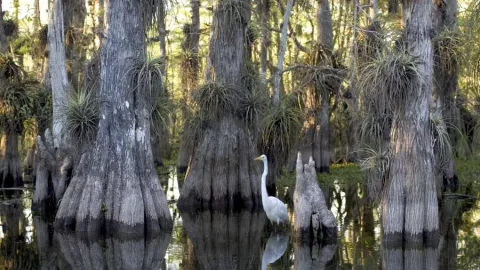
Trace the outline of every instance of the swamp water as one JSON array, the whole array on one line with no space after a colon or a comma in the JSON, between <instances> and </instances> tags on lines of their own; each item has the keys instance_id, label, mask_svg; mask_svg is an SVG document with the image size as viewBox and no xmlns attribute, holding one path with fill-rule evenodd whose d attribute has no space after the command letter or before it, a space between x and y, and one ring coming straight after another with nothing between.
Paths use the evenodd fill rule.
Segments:
<instances>
[{"instance_id":1,"label":"swamp water","mask_svg":"<svg viewBox=\"0 0 480 270\"><path fill-rule=\"evenodd\" d=\"M332 209L337 218L340 238L335 242L302 244L294 241L290 230L273 229L263 212L247 212L223 213L206 211L199 213L182 213L176 208L175 201L179 195L179 184L172 169L170 175L164 179L163 183L174 222L173 231L152 239L90 239L80 235L59 233L54 231L50 221L34 216L31 210L32 189L0 191L0 269L277 269L480 269L480 214L477 201L449 199L442 202L440 222L442 237L438 245L422 247L392 247L382 246L380 235L379 216L377 208L367 204L355 184L347 188L334 188L331 193L333 197ZM283 201L288 201L291 191L281 190L284 195L279 195Z\"/></svg>"}]
</instances>

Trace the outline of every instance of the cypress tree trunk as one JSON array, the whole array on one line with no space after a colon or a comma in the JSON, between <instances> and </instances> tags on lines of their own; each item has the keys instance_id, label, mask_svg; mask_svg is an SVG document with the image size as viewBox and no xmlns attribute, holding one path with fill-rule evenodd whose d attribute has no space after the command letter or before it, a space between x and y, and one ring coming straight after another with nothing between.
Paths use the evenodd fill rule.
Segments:
<instances>
[{"instance_id":1,"label":"cypress tree trunk","mask_svg":"<svg viewBox=\"0 0 480 270\"><path fill-rule=\"evenodd\" d=\"M187 122L188 112L186 106L190 105L192 92L197 87L199 67L199 56L198 56L200 32L200 16L199 12L200 2L199 0L192 0L191 3L192 8L191 13L192 24L185 24L183 31L184 35L184 40L182 44L182 50L187 58L183 60L182 67L182 74L184 74L181 78L182 82L182 86L184 89L183 96L185 104L182 108L182 117L184 122L183 129L184 135L187 128ZM182 135L177 161L177 169L179 173L185 173L188 167L188 165L192 152L192 146L193 142L187 140L186 137Z\"/></svg>"},{"instance_id":2,"label":"cypress tree trunk","mask_svg":"<svg viewBox=\"0 0 480 270\"><path fill-rule=\"evenodd\" d=\"M393 236L395 240L399 240L403 232L406 241L422 241L422 236L434 236L438 231L438 210L437 193L433 167L434 159L433 146L429 118L429 106L432 83L433 61L433 51L431 39L432 21L432 7L430 1L407 1L404 6L406 46L410 53L420 58L417 67L419 75L407 88L408 94L406 99L398 100L400 109L395 110L391 131L391 147L393 154L390 171L390 180L383 201L383 217L382 221L384 233L387 239Z\"/></svg>"},{"instance_id":3,"label":"cypress tree trunk","mask_svg":"<svg viewBox=\"0 0 480 270\"><path fill-rule=\"evenodd\" d=\"M65 45L66 43L65 54L66 58L70 64L70 68L68 74L69 79L75 89L79 89L81 85L82 80L80 76L83 69L83 63L86 61L85 46L83 45L85 37L83 35L84 29L83 29L87 12L85 3L83 1L71 0L62 0L64 8L63 16L64 28L66 32L66 36Z\"/></svg>"},{"instance_id":4,"label":"cypress tree trunk","mask_svg":"<svg viewBox=\"0 0 480 270\"><path fill-rule=\"evenodd\" d=\"M134 1L112 0L106 2L106 38L101 49L101 85L98 97L102 102L100 108L100 118L96 140L91 150L83 155L58 210L55 223L56 227L74 229L79 232L98 233L104 228L106 232L115 235L134 235L153 234L172 228L172 220L168 209L167 202L154 167L150 141L150 109L153 104L147 93L141 92L138 88L133 87L134 81L128 71L133 67L136 59L145 59L145 34L140 2Z\"/></svg>"},{"instance_id":5,"label":"cypress tree trunk","mask_svg":"<svg viewBox=\"0 0 480 270\"><path fill-rule=\"evenodd\" d=\"M259 167L253 164L253 160L256 155L254 145L243 120L230 111L218 111L216 119L208 119L210 123L199 139L194 151L187 176L178 202L179 206L199 206L206 207L211 206L223 208L231 206L236 202L243 206L260 206L259 194L260 180ZM235 96L245 96L247 90L242 86L242 72L245 60L245 38L246 28L250 18L250 0L230 1L220 0L215 10L209 54L210 70L207 71L216 84L227 86L228 95Z\"/></svg>"}]
</instances>

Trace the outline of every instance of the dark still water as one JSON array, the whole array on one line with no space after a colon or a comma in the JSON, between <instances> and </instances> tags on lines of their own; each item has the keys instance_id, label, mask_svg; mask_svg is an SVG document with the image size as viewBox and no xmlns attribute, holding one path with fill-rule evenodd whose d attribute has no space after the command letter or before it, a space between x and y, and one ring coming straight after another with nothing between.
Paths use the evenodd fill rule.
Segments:
<instances>
[{"instance_id":1,"label":"dark still water","mask_svg":"<svg viewBox=\"0 0 480 270\"><path fill-rule=\"evenodd\" d=\"M380 239L379 214L377 208L367 204L355 186L347 188L337 188L332 191L333 201L332 208L339 224L339 238L337 242L300 244L294 240L290 230L272 227L263 212L251 212L223 213L206 211L199 213L179 213L174 202L180 193L176 176L172 173L171 177L166 177L163 182L175 224L173 231L152 239L89 239L79 235L54 232L51 221L33 215L30 208L33 191L27 188L19 191L0 191L0 269L353 269L480 269L480 214L477 201L457 198L443 201L441 211L441 225L442 237L437 247L383 247ZM283 201L288 201L289 191L283 191L287 196L279 195Z\"/></svg>"}]
</instances>

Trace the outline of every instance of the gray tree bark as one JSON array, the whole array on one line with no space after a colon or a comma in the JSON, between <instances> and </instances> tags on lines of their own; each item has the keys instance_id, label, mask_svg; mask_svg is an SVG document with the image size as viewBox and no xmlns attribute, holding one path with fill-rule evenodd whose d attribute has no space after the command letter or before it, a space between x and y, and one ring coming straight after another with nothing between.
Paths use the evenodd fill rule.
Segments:
<instances>
[{"instance_id":1,"label":"gray tree bark","mask_svg":"<svg viewBox=\"0 0 480 270\"><path fill-rule=\"evenodd\" d=\"M140 3L135 1L112 0L106 2L105 21L106 35L101 52L101 85L98 97L102 102L100 106L100 118L96 140L91 150L83 154L58 210L55 223L57 228L74 229L79 232L86 232L90 234L98 234L103 228L108 233L114 235L133 235L156 234L172 228L172 221L165 196L154 168L150 142L150 108L154 105L148 95L133 86L133 79L128 71L133 67L137 58L145 61L145 32L142 16L142 9Z\"/></svg>"},{"instance_id":2,"label":"gray tree bark","mask_svg":"<svg viewBox=\"0 0 480 270\"><path fill-rule=\"evenodd\" d=\"M87 13L86 6L84 1L70 0L61 0L63 3L63 15L64 29L66 34L65 43L65 56L70 65L70 69L67 73L70 81L74 89L80 89L82 81L81 76L83 69L83 64L86 59L85 41L84 32L84 25Z\"/></svg>"},{"instance_id":3,"label":"gray tree bark","mask_svg":"<svg viewBox=\"0 0 480 270\"><path fill-rule=\"evenodd\" d=\"M260 178L259 167L253 163L256 155L256 148L242 119L230 112L221 112L216 119L210 119L211 123L201 136L192 156L189 170L178 203L179 207L213 207L226 208L236 204L245 207L258 207L260 203ZM245 38L246 28L250 19L250 0L228 1L220 0L215 10L210 43L208 76L217 84L226 86L231 96L245 96L246 91L242 83L242 73L245 63ZM233 9L237 12L228 12Z\"/></svg>"},{"instance_id":4,"label":"gray tree bark","mask_svg":"<svg viewBox=\"0 0 480 270\"><path fill-rule=\"evenodd\" d=\"M404 103L399 110L395 111L391 131L391 148L394 154L390 169L390 177L382 203L383 212L382 219L384 238L393 240L397 242L404 238L408 241L423 241L422 237L435 236L438 231L438 210L437 193L433 167L434 157L432 139L429 120L429 107L432 84L433 62L433 49L431 40L432 20L432 6L430 1L407 1L404 6L406 47L414 55L420 57L420 64L418 65L419 79L408 86L408 91L412 91L409 99L400 101Z\"/></svg>"},{"instance_id":5,"label":"gray tree bark","mask_svg":"<svg viewBox=\"0 0 480 270\"><path fill-rule=\"evenodd\" d=\"M280 46L278 56L277 65L274 77L273 96L273 103L275 106L279 105L280 99L280 86L282 78L283 70L283 64L286 50L287 42L287 37L288 37L287 33L289 22L290 14L292 10L293 6L293 0L288 0L283 19L282 23L281 36Z\"/></svg>"},{"instance_id":6,"label":"gray tree bark","mask_svg":"<svg viewBox=\"0 0 480 270\"><path fill-rule=\"evenodd\" d=\"M315 163L311 157L308 164L303 165L301 152L299 152L297 157L296 170L296 182L294 194L294 202L295 220L294 225L295 235L300 241L314 239L327 238L335 238L337 234L337 223L335 217L327 206L323 193L318 184L315 167Z\"/></svg>"},{"instance_id":7,"label":"gray tree bark","mask_svg":"<svg viewBox=\"0 0 480 270\"><path fill-rule=\"evenodd\" d=\"M184 74L181 78L183 90L183 96L185 104L182 108L182 117L184 122L183 129L184 133L187 129L187 118L188 112L186 106L191 105L191 94L198 84L198 79L200 64L198 52L199 52L200 28L200 15L199 10L200 4L200 0L191 0L191 24L185 25L183 30L184 36L184 40L182 43L182 50L189 59L184 59L184 63L182 65L182 74ZM187 170L191 156L193 152L193 142L187 140L183 134L180 141L180 145L177 160L177 171L184 174Z\"/></svg>"},{"instance_id":8,"label":"gray tree bark","mask_svg":"<svg viewBox=\"0 0 480 270\"><path fill-rule=\"evenodd\" d=\"M62 0L55 0L54 4L50 12L50 19L48 27L49 59L49 67L50 81L52 89L53 111L53 128L54 148L60 148L64 143L64 129L66 121L66 115L64 112L67 102L69 90L69 85L66 68L65 43L64 32L63 9L63 5Z\"/></svg>"}]
</instances>

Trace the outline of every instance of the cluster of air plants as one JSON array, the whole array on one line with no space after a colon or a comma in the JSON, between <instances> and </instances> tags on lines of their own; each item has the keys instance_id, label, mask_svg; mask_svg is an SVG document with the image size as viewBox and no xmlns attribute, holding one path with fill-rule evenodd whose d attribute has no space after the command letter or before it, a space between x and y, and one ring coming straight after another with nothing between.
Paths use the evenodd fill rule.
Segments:
<instances>
[{"instance_id":1,"label":"cluster of air plants","mask_svg":"<svg viewBox=\"0 0 480 270\"><path fill-rule=\"evenodd\" d=\"M440 168L445 166L452 154L452 149L450 137L445 121L441 112L431 112L429 117L430 121L430 128L432 133L432 137L434 140L434 151L437 158L436 162L436 166Z\"/></svg>"},{"instance_id":2,"label":"cluster of air plants","mask_svg":"<svg viewBox=\"0 0 480 270\"><path fill-rule=\"evenodd\" d=\"M247 24L249 20L250 10L250 5L248 1L242 0L227 0L218 2L217 12L221 17L222 22L228 22L238 24L238 23Z\"/></svg>"},{"instance_id":3,"label":"cluster of air plants","mask_svg":"<svg viewBox=\"0 0 480 270\"><path fill-rule=\"evenodd\" d=\"M152 112L151 123L151 130L153 134L157 135L161 134L162 130L163 129L168 126L169 122L169 115L173 112L174 108L173 103L170 98L166 90L159 95L157 99L156 104Z\"/></svg>"},{"instance_id":4,"label":"cluster of air plants","mask_svg":"<svg viewBox=\"0 0 480 270\"><path fill-rule=\"evenodd\" d=\"M97 99L96 99L94 91L89 91L81 90L72 93L68 100L66 107L66 113L67 119L65 127L66 131L70 136L71 139L82 145L91 142L95 137L98 129L99 113L99 104Z\"/></svg>"},{"instance_id":5,"label":"cluster of air plants","mask_svg":"<svg viewBox=\"0 0 480 270\"><path fill-rule=\"evenodd\" d=\"M383 186L389 171L392 155L390 151L388 146L384 147L379 147L376 149L367 146L367 147L359 150L358 153L361 158L359 164L362 170L365 171L366 175L368 194L371 199L379 198L382 192Z\"/></svg>"},{"instance_id":6,"label":"cluster of air plants","mask_svg":"<svg viewBox=\"0 0 480 270\"><path fill-rule=\"evenodd\" d=\"M435 59L435 64L440 67L444 70L453 73L457 73L458 71L459 63L462 59L462 47L465 46L465 39L463 39L460 32L448 29L444 29L436 35L434 39L433 39L436 58Z\"/></svg>"},{"instance_id":7,"label":"cluster of air plants","mask_svg":"<svg viewBox=\"0 0 480 270\"><path fill-rule=\"evenodd\" d=\"M250 63L245 66L245 67L242 73L242 81L245 91L243 95L239 96L237 107L237 115L244 119L249 128L255 131L254 133L259 131L260 120L270 104L270 99L268 95L268 89L264 82L261 79L254 65Z\"/></svg>"},{"instance_id":8,"label":"cluster of air plants","mask_svg":"<svg viewBox=\"0 0 480 270\"><path fill-rule=\"evenodd\" d=\"M259 147L268 155L275 158L276 161L285 162L296 141L297 141L302 132L304 117L302 110L298 103L294 102L296 98L291 96L287 96L282 100L278 106L272 106L265 112L265 116L263 119L261 129L262 139ZM290 94L295 96L297 94Z\"/></svg>"},{"instance_id":9,"label":"cluster of air plants","mask_svg":"<svg viewBox=\"0 0 480 270\"><path fill-rule=\"evenodd\" d=\"M234 113L236 110L237 101L238 101L237 89L233 89L223 84L215 82L207 82L201 86L193 92L193 98L199 108L199 113L202 118L212 120L220 118L223 115L227 113Z\"/></svg>"},{"instance_id":10,"label":"cluster of air plants","mask_svg":"<svg viewBox=\"0 0 480 270\"><path fill-rule=\"evenodd\" d=\"M385 108L392 106L396 109L403 109L409 102L413 96L414 92L410 91L410 85L415 82L422 79L417 68L421 64L419 58L411 54L406 50L400 48L392 50L386 49L380 53L371 61L362 64L359 74L359 83L358 87L363 90L370 99L378 99L386 103Z\"/></svg>"},{"instance_id":11,"label":"cluster of air plants","mask_svg":"<svg viewBox=\"0 0 480 270\"><path fill-rule=\"evenodd\" d=\"M10 83L17 83L22 81L27 78L27 73L18 65L17 64L12 57L0 54L0 74L1 72L6 80Z\"/></svg>"},{"instance_id":12,"label":"cluster of air plants","mask_svg":"<svg viewBox=\"0 0 480 270\"><path fill-rule=\"evenodd\" d=\"M164 64L161 59L155 59L150 60L142 59L136 59L131 67L127 72L129 78L131 79L130 84L134 87L135 91L139 92L144 98L145 102L150 103L146 105L152 110L155 108L155 104L159 95L164 92L163 83L163 79L161 69L161 65Z\"/></svg>"},{"instance_id":13,"label":"cluster of air plants","mask_svg":"<svg viewBox=\"0 0 480 270\"><path fill-rule=\"evenodd\" d=\"M19 134L23 129L23 121L32 116L35 108L35 101L34 96L39 82L33 81L29 81L16 82L7 84L6 86L0 89L0 127L9 130L16 130Z\"/></svg>"}]
</instances>

